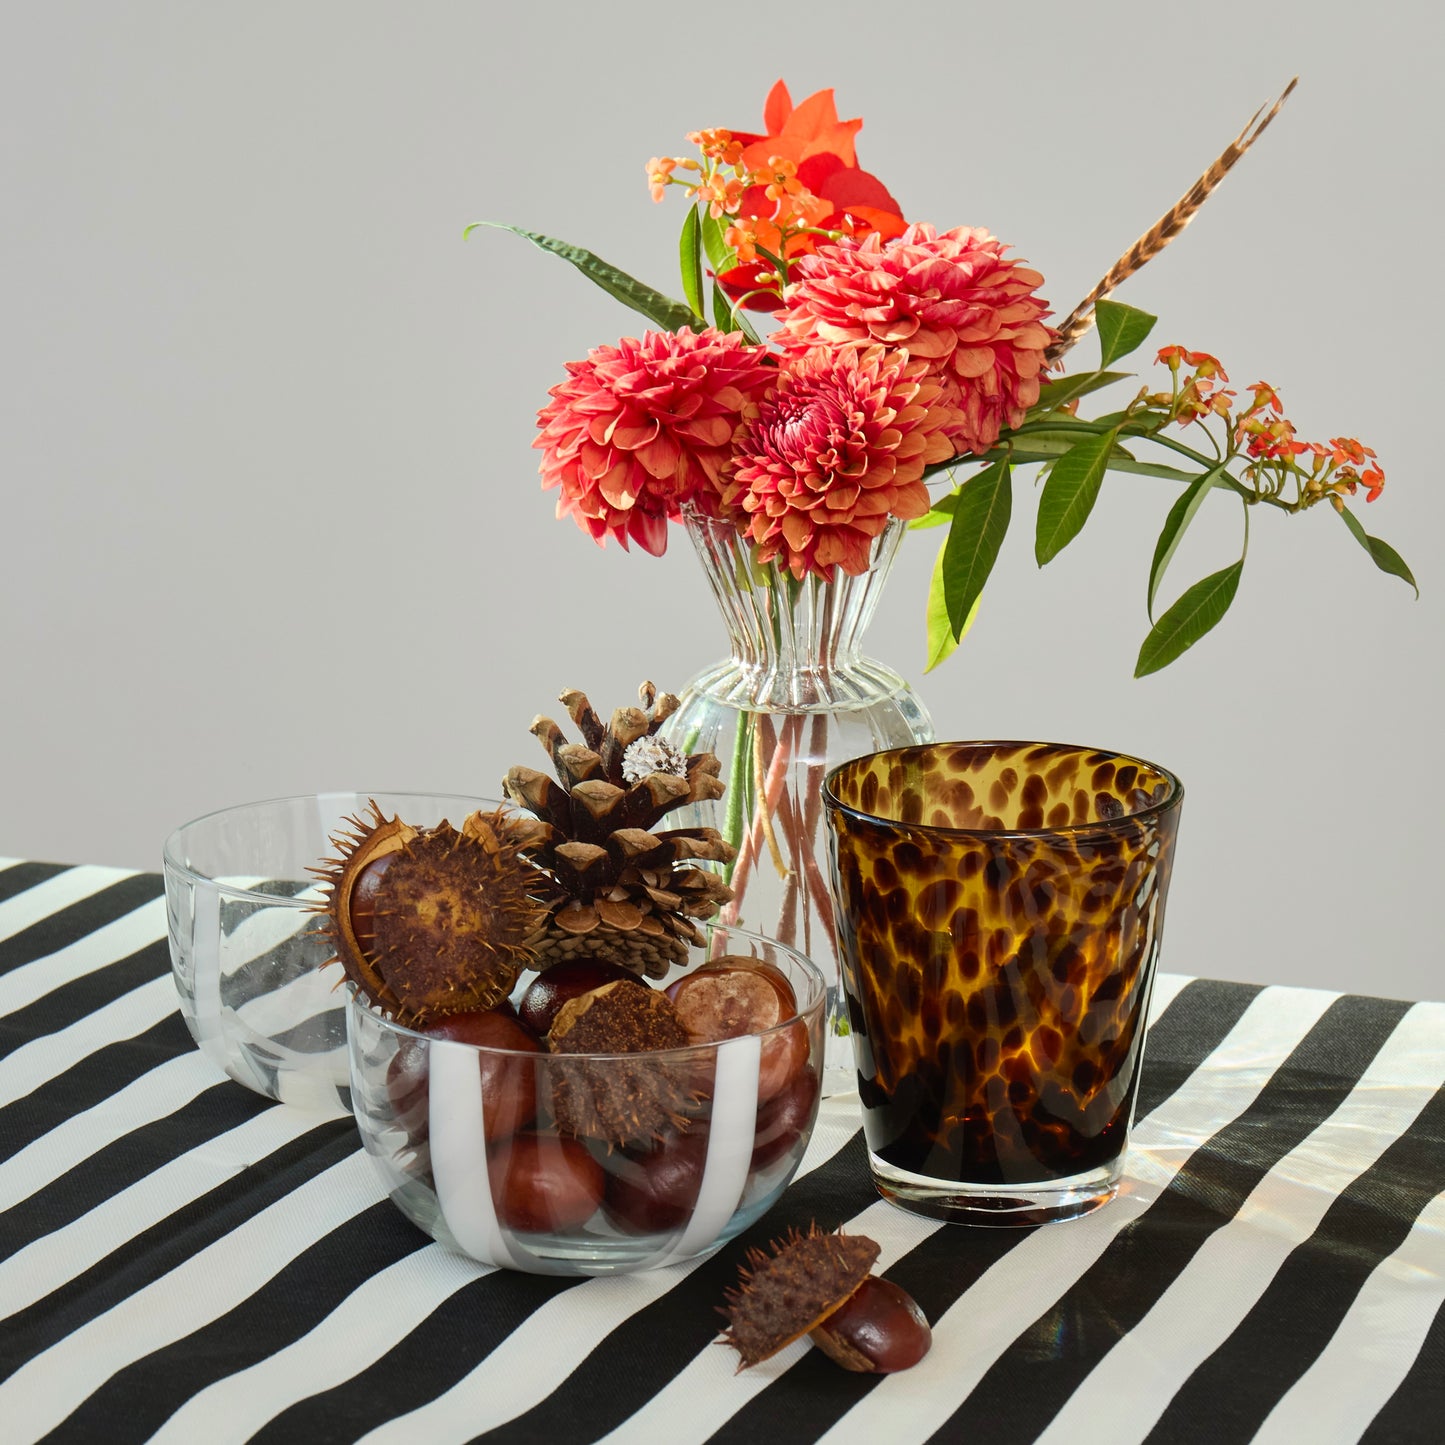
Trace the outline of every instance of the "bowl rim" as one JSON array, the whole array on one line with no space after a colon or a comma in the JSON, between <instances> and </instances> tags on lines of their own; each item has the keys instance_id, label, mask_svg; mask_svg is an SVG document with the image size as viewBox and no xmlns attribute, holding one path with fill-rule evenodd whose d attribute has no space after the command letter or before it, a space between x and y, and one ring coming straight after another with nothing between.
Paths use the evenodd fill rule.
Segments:
<instances>
[{"instance_id":1,"label":"bowl rim","mask_svg":"<svg viewBox=\"0 0 1445 1445\"><path fill-rule=\"evenodd\" d=\"M680 1060L748 1037L764 1041L782 1034L800 1023L808 1024L814 1012L822 1016L828 997L827 979L816 962L800 950L779 940L728 924L703 924L704 929L722 931L731 935L761 942L789 953L810 977L816 991L812 1003L767 1029L734 1037L636 1053L551 1053L542 1041L541 1051L513 1049L442 1038L398 1023L382 1015L348 978L343 985L348 996L346 1007L349 1020L353 1008L359 1010L386 1031L432 1044L451 1044L483 1055L524 1059L563 1059L571 1061L604 1062L651 1060ZM348 1048L354 1038L348 1026Z\"/></svg>"},{"instance_id":2,"label":"bowl rim","mask_svg":"<svg viewBox=\"0 0 1445 1445\"><path fill-rule=\"evenodd\" d=\"M988 840L1069 838L1086 839L1114 836L1126 830L1145 826L1180 808L1185 792L1181 779L1171 770L1139 756L1116 749L1033 739L944 739L863 754L838 764L827 772L822 785L824 808L829 813L837 812L867 824L936 835L945 838ZM862 761L886 758L899 754L949 748L1053 748L1072 753L1100 755L1105 759L1147 767L1164 778L1170 787L1165 797L1117 818L1031 829L948 826L921 821L906 822L862 809L843 801L836 792L835 781L844 770Z\"/></svg>"},{"instance_id":3,"label":"bowl rim","mask_svg":"<svg viewBox=\"0 0 1445 1445\"><path fill-rule=\"evenodd\" d=\"M422 789L377 789L363 790L340 788L284 795L232 804L199 815L173 828L164 839L161 852L163 872L194 883L199 883L235 898L259 900L276 907L288 907L300 910L314 909L317 900L265 893L220 880L182 860L177 853L182 835L189 830L230 815L284 805L302 804L328 798L351 796L369 801L378 797L448 799L489 808L516 807L509 802L483 796ZM316 862L319 866L325 859L318 857Z\"/></svg>"}]
</instances>

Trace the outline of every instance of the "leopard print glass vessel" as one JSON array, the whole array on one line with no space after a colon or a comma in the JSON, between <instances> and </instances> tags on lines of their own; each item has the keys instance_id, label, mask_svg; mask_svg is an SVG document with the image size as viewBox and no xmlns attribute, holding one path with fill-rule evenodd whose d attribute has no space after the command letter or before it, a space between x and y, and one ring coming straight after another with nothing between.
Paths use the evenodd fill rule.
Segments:
<instances>
[{"instance_id":1,"label":"leopard print glass vessel","mask_svg":"<svg viewBox=\"0 0 1445 1445\"><path fill-rule=\"evenodd\" d=\"M1183 787L1158 766L1108 752L1044 742L936 743L869 755L835 768L825 782L842 978L849 1008L865 1130L875 1182L883 1196L919 1212L967 1222L1029 1224L1073 1216L1108 1200L1116 1187L1137 1091L1147 1001L1158 950Z\"/></svg>"}]
</instances>

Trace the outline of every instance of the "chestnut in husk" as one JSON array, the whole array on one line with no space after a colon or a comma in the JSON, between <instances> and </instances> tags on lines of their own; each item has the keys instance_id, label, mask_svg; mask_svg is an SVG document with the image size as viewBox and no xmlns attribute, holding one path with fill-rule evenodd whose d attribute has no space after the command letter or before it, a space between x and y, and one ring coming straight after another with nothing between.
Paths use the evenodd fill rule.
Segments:
<instances>
[{"instance_id":1,"label":"chestnut in husk","mask_svg":"<svg viewBox=\"0 0 1445 1445\"><path fill-rule=\"evenodd\" d=\"M815 1224L804 1234L795 1230L772 1245L772 1254L750 1248L737 1285L726 1292L727 1305L720 1310L730 1321L722 1339L740 1354L739 1370L761 1363L806 1333L837 1363L854 1372L886 1373L908 1368L924 1357L931 1345L931 1329L919 1306L896 1284L870 1275L881 1246L865 1236L823 1232Z\"/></svg>"}]
</instances>

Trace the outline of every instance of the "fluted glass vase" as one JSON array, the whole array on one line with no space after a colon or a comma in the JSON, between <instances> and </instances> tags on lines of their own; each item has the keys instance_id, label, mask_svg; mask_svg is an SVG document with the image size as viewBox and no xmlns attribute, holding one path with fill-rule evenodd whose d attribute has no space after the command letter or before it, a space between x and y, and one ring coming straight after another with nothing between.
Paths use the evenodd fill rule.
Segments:
<instances>
[{"instance_id":1,"label":"fluted glass vase","mask_svg":"<svg viewBox=\"0 0 1445 1445\"><path fill-rule=\"evenodd\" d=\"M823 1093L839 1093L856 1085L838 976L832 900L829 895L821 787L828 768L859 755L934 739L931 718L906 681L896 672L861 654L862 639L886 582L905 526L893 519L874 544L868 570L854 577L835 567L832 578L795 578L779 563L759 563L753 547L731 526L689 510L684 520L727 629L731 655L690 680L662 735L685 751L711 751L721 760L724 796L674 816L676 825L715 826L739 849L727 871L735 896L722 913L722 921L780 939L815 959L829 981L830 999Z\"/></svg>"}]
</instances>

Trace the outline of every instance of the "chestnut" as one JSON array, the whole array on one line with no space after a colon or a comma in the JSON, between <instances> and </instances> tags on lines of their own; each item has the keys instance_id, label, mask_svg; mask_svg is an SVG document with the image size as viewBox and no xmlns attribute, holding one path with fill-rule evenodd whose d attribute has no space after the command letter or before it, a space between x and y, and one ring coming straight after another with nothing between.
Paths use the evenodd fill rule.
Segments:
<instances>
[{"instance_id":1,"label":"chestnut","mask_svg":"<svg viewBox=\"0 0 1445 1445\"><path fill-rule=\"evenodd\" d=\"M540 974L526 990L519 1001L518 1012L521 1021L540 1038L546 1036L562 1006L571 999L622 979L636 979L636 975L620 965L601 958L581 957L553 965Z\"/></svg>"},{"instance_id":2,"label":"chestnut","mask_svg":"<svg viewBox=\"0 0 1445 1445\"><path fill-rule=\"evenodd\" d=\"M909 1368L924 1357L931 1345L931 1328L919 1307L899 1286L870 1274L881 1252L879 1244L866 1236L822 1231L815 1223L805 1232L794 1230L772 1244L772 1255L750 1248L737 1285L724 1293L730 1326L722 1338L741 1355L740 1369L754 1367L806 1333L836 1363L856 1372L887 1373Z\"/></svg>"},{"instance_id":3,"label":"chestnut","mask_svg":"<svg viewBox=\"0 0 1445 1445\"><path fill-rule=\"evenodd\" d=\"M602 1167L582 1143L570 1138L525 1133L516 1135L495 1149L489 1159L489 1176L497 1218L503 1226L521 1233L565 1233L585 1223L601 1204L606 1176Z\"/></svg>"},{"instance_id":4,"label":"chestnut","mask_svg":"<svg viewBox=\"0 0 1445 1445\"><path fill-rule=\"evenodd\" d=\"M368 952L375 946L375 901L381 879L397 856L394 851L375 858L364 867L351 891L349 900L350 918L357 945L364 952Z\"/></svg>"},{"instance_id":5,"label":"chestnut","mask_svg":"<svg viewBox=\"0 0 1445 1445\"><path fill-rule=\"evenodd\" d=\"M613 1153L607 1161L608 1174L604 1204L609 1218L622 1231L635 1234L665 1233L680 1228L690 1216L700 1189L708 1151L708 1131L705 1125L694 1125L685 1132L672 1131L645 1153L625 1152Z\"/></svg>"},{"instance_id":6,"label":"chestnut","mask_svg":"<svg viewBox=\"0 0 1445 1445\"><path fill-rule=\"evenodd\" d=\"M428 1081L425 1060L425 1046L413 1039L404 1037L387 1067L385 1082L394 1123L406 1131L413 1142L427 1136L427 1089Z\"/></svg>"},{"instance_id":7,"label":"chestnut","mask_svg":"<svg viewBox=\"0 0 1445 1445\"><path fill-rule=\"evenodd\" d=\"M793 989L781 969L760 959L728 956L702 966L670 985L666 991L694 1042L709 1043L770 1030L796 1017L797 1007ZM759 1068L759 1098L766 1101L781 1094L808 1062L809 1040L806 1024L801 1020L764 1041Z\"/></svg>"},{"instance_id":8,"label":"chestnut","mask_svg":"<svg viewBox=\"0 0 1445 1445\"><path fill-rule=\"evenodd\" d=\"M758 1110L750 1172L765 1169L789 1153L810 1125L820 1094L818 1074L807 1065L796 1073L786 1087L777 1095L762 1102Z\"/></svg>"},{"instance_id":9,"label":"chestnut","mask_svg":"<svg viewBox=\"0 0 1445 1445\"><path fill-rule=\"evenodd\" d=\"M491 1143L528 1126L537 1113L535 1066L530 1061L500 1053L478 1053L484 1109L484 1134ZM420 1030L430 1037L514 1053L543 1053L539 1040L520 1023L510 1008L452 1014L432 1020Z\"/></svg>"},{"instance_id":10,"label":"chestnut","mask_svg":"<svg viewBox=\"0 0 1445 1445\"><path fill-rule=\"evenodd\" d=\"M808 1333L811 1340L837 1363L854 1372L890 1373L910 1368L925 1356L931 1346L931 1330L927 1319L913 1298L892 1281L870 1274L834 1312Z\"/></svg>"}]
</instances>

